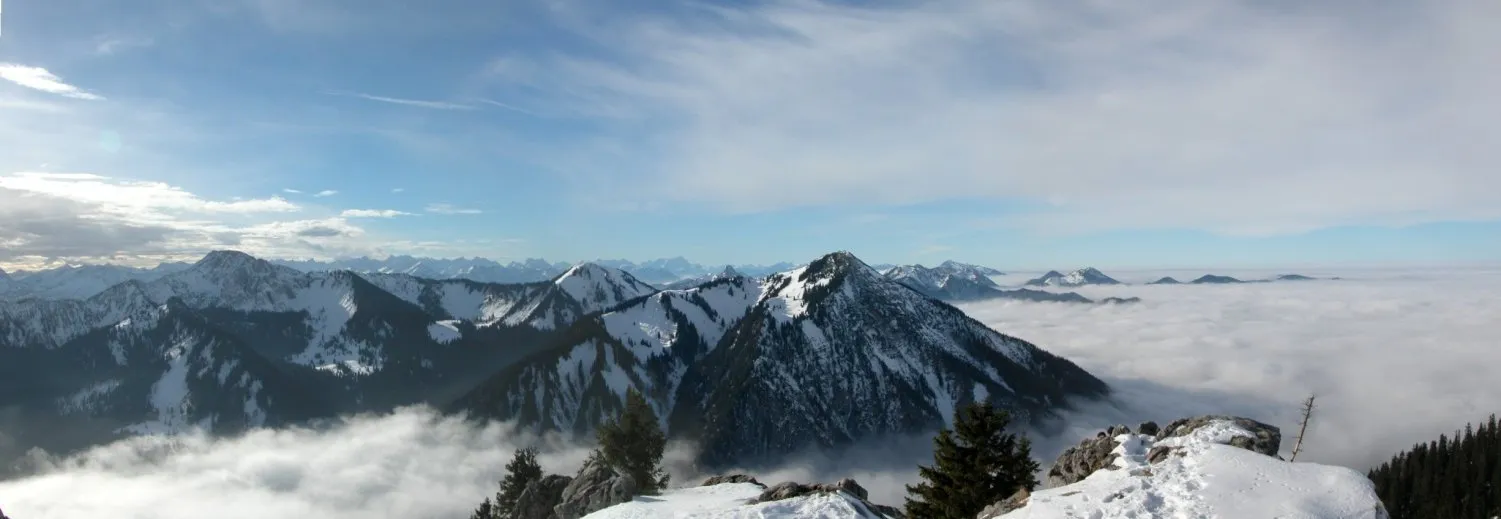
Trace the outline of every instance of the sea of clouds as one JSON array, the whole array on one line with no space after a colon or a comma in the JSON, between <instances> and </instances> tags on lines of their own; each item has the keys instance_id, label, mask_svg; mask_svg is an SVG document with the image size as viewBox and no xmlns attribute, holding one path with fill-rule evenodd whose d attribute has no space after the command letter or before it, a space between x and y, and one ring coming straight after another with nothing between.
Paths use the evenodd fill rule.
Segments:
<instances>
[{"instance_id":1,"label":"sea of clouds","mask_svg":"<svg viewBox=\"0 0 1501 519\"><path fill-rule=\"evenodd\" d=\"M1050 426L1051 436L1035 435L1034 453L1046 464L1063 448L1107 425L1216 413L1243 415L1281 426L1284 455L1290 451L1301 399L1316 393L1318 406L1300 460L1366 469L1407 447L1501 411L1501 298L1501 270L1340 271L1341 280L1231 285L1085 287L1079 291L1090 297L1139 296L1142 304L1100 306L1007 302L965 305L963 310L1000 331L1020 337L1072 360L1114 386L1114 401L1083 406ZM65 459L47 461L41 474L0 483L0 508L15 519L130 518L462 518L496 488L504 464L518 445L541 446L541 463L548 472L570 473L580 465L588 450L550 437L514 436L498 425L478 426L409 408L389 416L356 418L331 429L260 430L237 438L139 438L108 445ZM858 479L877 501L900 506L904 485L917 479L915 467L929 455L928 437L881 440L836 453L806 453L783 469L756 472L763 482ZM671 446L667 460L676 484L692 484L702 477L689 465L692 445ZM1204 272L1113 273L1128 281L1144 282L1166 274L1189 280ZM1227 272L1250 280L1274 273Z\"/></svg>"}]
</instances>

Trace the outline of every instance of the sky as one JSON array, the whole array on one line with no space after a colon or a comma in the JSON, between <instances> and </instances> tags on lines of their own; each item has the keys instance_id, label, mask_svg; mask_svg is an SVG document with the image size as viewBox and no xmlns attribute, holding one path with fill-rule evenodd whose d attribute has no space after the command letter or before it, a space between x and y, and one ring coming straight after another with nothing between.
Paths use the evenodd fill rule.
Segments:
<instances>
[{"instance_id":1,"label":"sky","mask_svg":"<svg viewBox=\"0 0 1501 519\"><path fill-rule=\"evenodd\" d=\"M1493 381L1501 350L1495 348L1501 269L1351 270L1341 280L1223 285L1081 287L1087 296L1134 295L1144 299L1133 305L1079 305L998 300L964 305L960 308L998 331L1020 337L1078 364L1113 386L1113 401L1081 406L1047 436L1029 430L1034 454L1046 468L1066 448L1110 425L1155 420L1161 425L1189 416L1228 414L1252 418L1281 428L1283 457L1291 455L1302 398L1316 394L1316 407L1298 461L1350 467L1362 472L1419 442L1433 441L1501 410L1501 389ZM37 475L0 482L0 504L13 517L90 518L104 515L169 519L211 517L461 517L495 491L506 461L517 446L542 446L541 464L548 473L573 474L589 448L554 438L519 436L496 424L480 425L414 408L383 416L356 416L343 425L324 429L262 429L237 437L131 438L65 459L36 456ZM830 482L851 476L867 489L878 504L901 505L904 485L917 481L916 465L931 462L931 436L874 440L843 452L791 454L783 467L753 472L761 482ZM664 462L675 486L696 484L706 476L691 469L692 445L673 443Z\"/></svg>"},{"instance_id":2,"label":"sky","mask_svg":"<svg viewBox=\"0 0 1501 519\"><path fill-rule=\"evenodd\" d=\"M0 269L97 262L149 264L231 247L265 257L310 258L397 254L575 260L683 256L707 264L805 261L832 250L849 250L873 263L933 263L952 258L1004 268L1474 264L1501 263L1501 67L1497 65L1499 3L1483 0L1339 2L957 0L848 2L820 0L654 2L433 0L143 0L137 1L9 0L0 19Z\"/></svg>"}]
</instances>

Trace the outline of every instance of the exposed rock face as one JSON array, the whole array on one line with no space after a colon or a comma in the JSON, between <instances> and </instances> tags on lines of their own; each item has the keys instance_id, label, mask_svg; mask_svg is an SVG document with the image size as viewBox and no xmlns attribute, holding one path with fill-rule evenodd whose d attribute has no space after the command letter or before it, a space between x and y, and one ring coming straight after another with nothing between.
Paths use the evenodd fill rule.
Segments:
<instances>
[{"instance_id":1,"label":"exposed rock face","mask_svg":"<svg viewBox=\"0 0 1501 519\"><path fill-rule=\"evenodd\" d=\"M750 483L766 488L766 485L758 481L753 477L743 474L734 474L730 475L713 476L704 481L700 486L708 486L731 483Z\"/></svg>"},{"instance_id":2,"label":"exposed rock face","mask_svg":"<svg viewBox=\"0 0 1501 519\"><path fill-rule=\"evenodd\" d=\"M1098 434L1095 438L1085 440L1078 445L1064 451L1049 470L1046 483L1050 487L1061 486L1082 480L1098 470L1111 468L1117 456L1112 453L1118 443L1113 439L1120 434L1131 434L1129 427L1122 425L1116 425Z\"/></svg>"},{"instance_id":3,"label":"exposed rock face","mask_svg":"<svg viewBox=\"0 0 1501 519\"><path fill-rule=\"evenodd\" d=\"M1118 455L1112 453L1119 444L1115 438L1123 434L1134 434L1126 425L1115 425L1097 434L1095 438L1087 439L1063 452L1048 471L1046 485L1050 488L1070 484L1084 479L1098 470L1113 469ZM1198 429L1217 421L1229 421L1255 435L1255 437L1236 436L1228 440L1226 444L1270 456L1277 457L1280 446L1281 433L1277 427L1246 418L1218 415L1208 415L1196 417L1180 419L1161 429L1155 422L1142 422L1135 433L1164 439L1174 437L1188 436ZM1168 447L1154 447L1146 455L1147 463L1156 463L1164 459L1174 451Z\"/></svg>"},{"instance_id":4,"label":"exposed rock face","mask_svg":"<svg viewBox=\"0 0 1501 519\"><path fill-rule=\"evenodd\" d=\"M750 501L751 504L784 500L817 493L827 493L842 492L859 500L861 504L876 514L885 517L892 517L899 518L904 516L900 510L894 507L879 505L869 502L869 492L852 479L846 478L833 483L825 484L804 484L793 482L786 482L778 484L769 488L756 498ZM749 482L755 483L753 479Z\"/></svg>"},{"instance_id":5,"label":"exposed rock face","mask_svg":"<svg viewBox=\"0 0 1501 519\"><path fill-rule=\"evenodd\" d=\"M1030 492L1024 489L1019 490L1010 497L986 507L977 515L977 519L991 519L1019 509L1025 507L1030 497Z\"/></svg>"},{"instance_id":6,"label":"exposed rock face","mask_svg":"<svg viewBox=\"0 0 1501 519\"><path fill-rule=\"evenodd\" d=\"M1274 426L1246 418L1217 415L1209 415L1177 420L1169 424L1159 437L1165 438L1185 436L1214 421L1226 420L1254 434L1255 439L1241 436L1233 437L1228 444L1277 458L1280 448L1281 435L1280 429Z\"/></svg>"},{"instance_id":7,"label":"exposed rock face","mask_svg":"<svg viewBox=\"0 0 1501 519\"><path fill-rule=\"evenodd\" d=\"M594 457L587 461L576 477L571 480L562 491L559 502L554 508L557 519L578 519L590 513L631 500L641 488L631 476L617 473L600 458Z\"/></svg>"},{"instance_id":8,"label":"exposed rock face","mask_svg":"<svg viewBox=\"0 0 1501 519\"><path fill-rule=\"evenodd\" d=\"M553 519L557 517L554 509L561 501L563 492L573 479L567 476L557 475L549 475L528 485L517 500L511 519Z\"/></svg>"}]
</instances>

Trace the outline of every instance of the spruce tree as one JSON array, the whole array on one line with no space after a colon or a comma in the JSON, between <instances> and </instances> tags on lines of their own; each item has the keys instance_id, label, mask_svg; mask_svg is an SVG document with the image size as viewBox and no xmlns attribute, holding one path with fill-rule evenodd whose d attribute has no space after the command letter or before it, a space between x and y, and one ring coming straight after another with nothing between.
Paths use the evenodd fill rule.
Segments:
<instances>
[{"instance_id":1,"label":"spruce tree","mask_svg":"<svg viewBox=\"0 0 1501 519\"><path fill-rule=\"evenodd\" d=\"M953 429L941 429L935 440L935 465L919 467L920 476L926 481L906 487L910 495L906 502L907 515L913 519L971 519L987 506L1024 489L1030 491L1039 484L1035 475L1040 467L1030 456L1030 440L1005 431L1011 419L1008 412L994 408L988 403L976 403L963 408L955 418Z\"/></svg>"},{"instance_id":2,"label":"spruce tree","mask_svg":"<svg viewBox=\"0 0 1501 519\"><path fill-rule=\"evenodd\" d=\"M512 459L506 466L507 474L500 483L500 491L496 494L494 510L496 519L506 519L512 516L516 503L523 491L532 483L541 479L544 474L536 458L536 450L531 448L524 448L516 451Z\"/></svg>"},{"instance_id":3,"label":"spruce tree","mask_svg":"<svg viewBox=\"0 0 1501 519\"><path fill-rule=\"evenodd\" d=\"M496 511L489 497L487 497L471 516L471 519L500 519L496 513Z\"/></svg>"},{"instance_id":4,"label":"spruce tree","mask_svg":"<svg viewBox=\"0 0 1501 519\"><path fill-rule=\"evenodd\" d=\"M668 484L668 476L660 465L665 449L666 439L655 414L641 393L633 388L628 390L624 409L620 415L601 424L597 431L601 454L606 462L616 469L632 476L640 486L643 493L654 494Z\"/></svg>"}]
</instances>

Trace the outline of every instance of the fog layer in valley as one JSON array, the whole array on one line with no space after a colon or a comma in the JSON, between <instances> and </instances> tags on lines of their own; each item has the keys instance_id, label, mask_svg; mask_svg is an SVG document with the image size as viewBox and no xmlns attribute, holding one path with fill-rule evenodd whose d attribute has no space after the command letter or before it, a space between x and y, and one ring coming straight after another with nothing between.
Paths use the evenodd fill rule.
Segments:
<instances>
[{"instance_id":1,"label":"fog layer in valley","mask_svg":"<svg viewBox=\"0 0 1501 519\"><path fill-rule=\"evenodd\" d=\"M1036 438L1035 453L1047 464L1063 447L1107 424L1170 419L1209 412L1246 415L1283 427L1285 453L1294 435L1298 401L1317 392L1319 405L1301 460L1366 468L1411 445L1501 410L1501 389L1494 377L1500 363L1501 271L1344 271L1345 280L1232 285L1088 287L1078 290L1089 297L1140 296L1142 304L1102 306L1005 302L971 304L962 308L989 325L1071 359L1116 387L1118 403L1089 405L1049 428L1058 435ZM545 438L509 436L497 425L478 427L413 408L388 417L356 419L330 430L259 431L239 438L216 440L199 437L127 440L54 463L38 476L0 483L0 507L16 519L117 517L198 518L330 517L461 518L495 488L503 466L517 444L542 445L545 470L572 474L587 451ZM763 482L830 480L846 476L858 479L878 502L901 506L902 485L916 479L916 465L927 457L928 437L883 440L838 453L804 453L785 469L759 472ZM675 484L696 484L701 477L686 462L692 446L674 445L668 457Z\"/></svg>"}]
</instances>

